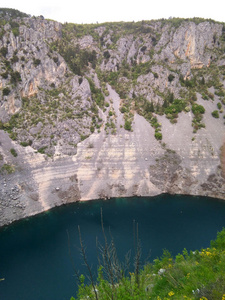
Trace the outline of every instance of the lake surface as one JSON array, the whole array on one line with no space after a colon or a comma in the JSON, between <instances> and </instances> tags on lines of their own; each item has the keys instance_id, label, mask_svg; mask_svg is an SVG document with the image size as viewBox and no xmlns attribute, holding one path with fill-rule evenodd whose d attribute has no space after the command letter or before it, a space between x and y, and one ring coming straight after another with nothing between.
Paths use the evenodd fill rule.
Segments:
<instances>
[{"instance_id":1,"label":"lake surface","mask_svg":"<svg viewBox=\"0 0 225 300\"><path fill-rule=\"evenodd\" d=\"M81 273L86 273L79 251L78 225L80 226L83 240L86 246L89 263L93 265L93 271L96 271L97 254L96 237L102 242L101 221L101 207L103 211L105 232L109 232L109 227L117 247L119 256L122 260L129 249L133 249L133 220L138 221L139 235L142 246L142 258L144 263L148 256L150 261L162 254L162 249L168 249L174 256L185 248L189 250L201 249L210 245L210 240L215 239L218 231L225 227L225 201L203 197L161 195L156 197L146 198L118 198L105 201L101 200L76 203L54 209L46 213L17 222L0 230L0 278L6 278L0 282L0 299L5 300L15 299L20 300L69 300L71 296L76 296L77 287L72 260ZM68 247L68 235L70 243ZM69 255L69 248L72 254Z\"/></svg>"}]
</instances>

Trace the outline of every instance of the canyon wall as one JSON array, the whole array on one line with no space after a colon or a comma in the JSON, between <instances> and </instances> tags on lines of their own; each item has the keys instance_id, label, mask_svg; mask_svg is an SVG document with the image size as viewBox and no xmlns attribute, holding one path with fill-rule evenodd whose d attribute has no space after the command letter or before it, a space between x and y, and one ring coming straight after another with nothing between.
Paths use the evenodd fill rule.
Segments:
<instances>
[{"instance_id":1,"label":"canyon wall","mask_svg":"<svg viewBox=\"0 0 225 300\"><path fill-rule=\"evenodd\" d=\"M42 17L14 16L12 10L2 10L0 17L1 30L0 35L0 211L0 227L13 221L45 211L53 207L72 202L102 198L140 196L153 196L163 193L201 195L225 199L224 153L225 137L224 123L225 89L225 25L214 21L197 19L187 20L178 19L140 22L136 23L113 23L89 25L65 24L46 20Z\"/></svg>"}]
</instances>

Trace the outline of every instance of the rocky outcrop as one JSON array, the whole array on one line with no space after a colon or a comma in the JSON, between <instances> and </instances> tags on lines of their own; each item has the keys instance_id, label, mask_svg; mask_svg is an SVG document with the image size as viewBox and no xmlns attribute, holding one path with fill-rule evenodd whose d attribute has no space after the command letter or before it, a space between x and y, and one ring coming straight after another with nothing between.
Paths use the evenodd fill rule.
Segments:
<instances>
[{"instance_id":1,"label":"rocky outcrop","mask_svg":"<svg viewBox=\"0 0 225 300\"><path fill-rule=\"evenodd\" d=\"M224 122L224 112L225 98L224 66L225 29L224 25L212 21L198 20L165 20L148 22L90 26L86 25L64 24L46 20L42 17L35 18L26 16L14 18L0 14L0 18L4 19L0 34L0 226L22 218L42 212L56 206L76 201L82 201L102 198L138 196L151 196L163 193L202 195L225 199L224 141L225 137Z\"/></svg>"}]
</instances>

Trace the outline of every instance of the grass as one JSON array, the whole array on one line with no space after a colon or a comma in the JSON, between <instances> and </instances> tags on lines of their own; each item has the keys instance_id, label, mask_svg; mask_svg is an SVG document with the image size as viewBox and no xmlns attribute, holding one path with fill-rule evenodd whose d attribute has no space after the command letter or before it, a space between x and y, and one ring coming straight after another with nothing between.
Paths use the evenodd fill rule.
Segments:
<instances>
[{"instance_id":1,"label":"grass","mask_svg":"<svg viewBox=\"0 0 225 300\"><path fill-rule=\"evenodd\" d=\"M93 293L93 285L85 285L83 274L80 278L80 282L78 294L76 299L97 299L101 300L105 299L147 299L166 300L170 299L209 300L225 300L225 228L217 236L216 240L211 242L210 248L188 252L185 248L182 254L178 254L174 259L168 251L164 251L163 256L154 260L153 263L146 264L142 270L138 274L130 272L127 276L123 275L121 270L121 279L112 285L111 283L104 278L105 271L103 266L99 266L98 277L95 287L97 295ZM72 296L71 300L76 300Z\"/></svg>"}]
</instances>

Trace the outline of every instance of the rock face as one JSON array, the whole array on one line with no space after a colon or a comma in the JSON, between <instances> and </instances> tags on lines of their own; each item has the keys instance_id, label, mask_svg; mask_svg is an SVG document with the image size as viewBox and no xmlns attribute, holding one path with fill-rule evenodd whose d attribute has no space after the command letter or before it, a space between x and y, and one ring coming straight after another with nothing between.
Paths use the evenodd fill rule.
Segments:
<instances>
[{"instance_id":1,"label":"rock face","mask_svg":"<svg viewBox=\"0 0 225 300\"><path fill-rule=\"evenodd\" d=\"M76 201L123 196L151 196L163 193L173 193L210 196L225 199L225 166L224 162L225 136L224 124L225 86L225 26L216 22L198 19L186 20L177 19L134 23L91 25L62 24L39 17L30 17L15 11L1 9L0 14L0 227L15 220L39 213L56 206Z\"/></svg>"}]
</instances>

